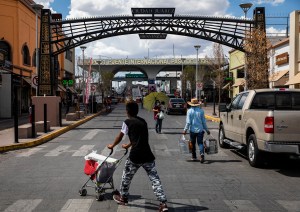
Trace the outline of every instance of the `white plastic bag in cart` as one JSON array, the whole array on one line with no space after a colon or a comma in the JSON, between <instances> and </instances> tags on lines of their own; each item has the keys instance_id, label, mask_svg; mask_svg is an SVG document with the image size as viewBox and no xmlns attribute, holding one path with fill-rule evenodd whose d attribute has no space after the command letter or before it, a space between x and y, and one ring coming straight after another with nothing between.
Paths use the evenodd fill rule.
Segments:
<instances>
[{"instance_id":1,"label":"white plastic bag in cart","mask_svg":"<svg viewBox=\"0 0 300 212\"><path fill-rule=\"evenodd\" d=\"M180 152L183 154L187 154L189 153L188 144L188 139L187 141L184 135L182 135L179 140L179 144Z\"/></svg>"},{"instance_id":2,"label":"white plastic bag in cart","mask_svg":"<svg viewBox=\"0 0 300 212\"><path fill-rule=\"evenodd\" d=\"M218 143L216 139L211 136L207 137L204 141L205 151L207 154L214 154L218 153Z\"/></svg>"},{"instance_id":3,"label":"white plastic bag in cart","mask_svg":"<svg viewBox=\"0 0 300 212\"><path fill-rule=\"evenodd\" d=\"M105 160L109 163L114 163L118 162L118 160L110 157L104 156L96 153L96 151L93 151L93 152L85 156L85 160L91 160L98 161L100 164L107 158L107 160Z\"/></svg>"}]
</instances>

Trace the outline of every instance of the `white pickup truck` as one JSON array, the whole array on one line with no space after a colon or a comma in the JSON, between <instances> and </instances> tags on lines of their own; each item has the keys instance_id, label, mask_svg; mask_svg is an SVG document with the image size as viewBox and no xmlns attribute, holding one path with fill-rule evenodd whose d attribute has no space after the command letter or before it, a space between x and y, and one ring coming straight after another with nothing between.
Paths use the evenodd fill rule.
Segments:
<instances>
[{"instance_id":1,"label":"white pickup truck","mask_svg":"<svg viewBox=\"0 0 300 212\"><path fill-rule=\"evenodd\" d=\"M247 148L247 154L250 165L256 167L260 166L263 161L264 152L277 153L281 153L300 156L300 89L282 89L262 89L246 91L238 94L229 105L221 104L219 106L220 117L219 132L219 146L225 148L231 146L238 148Z\"/></svg>"}]
</instances>

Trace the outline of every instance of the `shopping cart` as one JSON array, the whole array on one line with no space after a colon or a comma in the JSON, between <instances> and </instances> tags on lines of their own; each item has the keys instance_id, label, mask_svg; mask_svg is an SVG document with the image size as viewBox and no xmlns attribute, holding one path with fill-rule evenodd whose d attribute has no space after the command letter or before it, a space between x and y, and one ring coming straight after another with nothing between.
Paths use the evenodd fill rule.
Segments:
<instances>
[{"instance_id":1,"label":"shopping cart","mask_svg":"<svg viewBox=\"0 0 300 212\"><path fill-rule=\"evenodd\" d=\"M96 195L96 200L100 201L104 200L104 195L106 190L111 189L113 190L112 195L115 192L113 180L113 175L116 168L118 167L122 160L125 155L126 155L128 151L126 148L124 155L119 159L115 159L110 157L113 152L113 148L108 156L106 156L100 155L95 152L93 152L85 156L85 162L84 173L89 176L89 178L84 184L79 191L80 196L86 196L87 194L87 187L91 187L95 189ZM93 184L89 184L90 180Z\"/></svg>"},{"instance_id":2,"label":"shopping cart","mask_svg":"<svg viewBox=\"0 0 300 212\"><path fill-rule=\"evenodd\" d=\"M218 142L211 134L207 136L204 140L205 153L210 154L217 154L218 152Z\"/></svg>"}]
</instances>

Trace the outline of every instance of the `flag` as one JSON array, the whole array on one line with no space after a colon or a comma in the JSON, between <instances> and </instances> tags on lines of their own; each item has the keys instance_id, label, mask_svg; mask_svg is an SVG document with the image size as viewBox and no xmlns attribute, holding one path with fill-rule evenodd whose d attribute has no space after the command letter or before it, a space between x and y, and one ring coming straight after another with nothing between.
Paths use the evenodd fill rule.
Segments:
<instances>
[{"instance_id":1,"label":"flag","mask_svg":"<svg viewBox=\"0 0 300 212\"><path fill-rule=\"evenodd\" d=\"M91 91L91 87L90 89L91 83L91 72L92 58L90 58L90 62L89 67L87 80L86 84L85 99L85 104L88 104L89 102L89 98Z\"/></svg>"}]
</instances>

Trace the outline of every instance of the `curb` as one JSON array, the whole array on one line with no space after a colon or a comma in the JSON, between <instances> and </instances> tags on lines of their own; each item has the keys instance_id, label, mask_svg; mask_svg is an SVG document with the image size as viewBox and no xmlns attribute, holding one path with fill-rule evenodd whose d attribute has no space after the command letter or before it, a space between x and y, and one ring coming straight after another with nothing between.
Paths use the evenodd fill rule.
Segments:
<instances>
[{"instance_id":1,"label":"curb","mask_svg":"<svg viewBox=\"0 0 300 212\"><path fill-rule=\"evenodd\" d=\"M49 133L41 136L38 138L31 141L26 142L22 143L13 144L0 147L0 153L1 153L14 150L27 148L37 146L41 144L45 143L57 137L70 130L75 128L84 123L100 115L101 113L101 111L93 115L91 115L74 123L67 126L63 127L62 128Z\"/></svg>"},{"instance_id":2,"label":"curb","mask_svg":"<svg viewBox=\"0 0 300 212\"><path fill-rule=\"evenodd\" d=\"M220 122L220 118L218 118L211 116L205 115L205 118L214 122Z\"/></svg>"}]
</instances>

